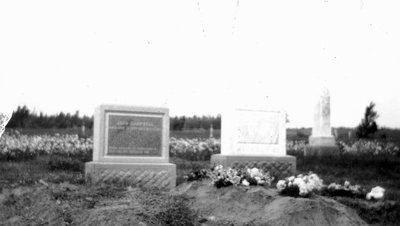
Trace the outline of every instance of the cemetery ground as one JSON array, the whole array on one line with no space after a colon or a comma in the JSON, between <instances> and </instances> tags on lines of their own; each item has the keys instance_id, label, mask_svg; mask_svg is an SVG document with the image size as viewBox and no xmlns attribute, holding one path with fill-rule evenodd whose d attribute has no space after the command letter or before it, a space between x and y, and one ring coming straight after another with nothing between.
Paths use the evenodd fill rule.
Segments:
<instances>
[{"instance_id":1,"label":"cemetery ground","mask_svg":"<svg viewBox=\"0 0 400 226\"><path fill-rule=\"evenodd\" d=\"M0 160L0 225L83 225L87 224L110 225L114 224L125 225L213 225L213 219L206 219L194 211L187 196L183 195L172 195L162 191L110 185L85 185L84 176L84 163L91 160L92 153L80 154L66 156L59 152L48 154L29 155L25 154L16 155L12 158ZM311 171L318 174L326 184L334 182L343 184L346 180L354 184L359 184L369 190L378 185L386 189L384 200L376 201L367 201L362 199L346 197L331 197L334 199L354 209L365 222L374 225L400 225L400 156L362 154L320 158L302 156L300 147L288 147L288 153L297 156L297 174ZM185 184L184 176L195 170L210 167L209 156L196 157L192 155L179 155L175 153L170 156L170 162L177 164L177 184L181 186ZM275 187L276 180L271 186ZM230 221L225 223L230 226Z\"/></svg>"}]
</instances>

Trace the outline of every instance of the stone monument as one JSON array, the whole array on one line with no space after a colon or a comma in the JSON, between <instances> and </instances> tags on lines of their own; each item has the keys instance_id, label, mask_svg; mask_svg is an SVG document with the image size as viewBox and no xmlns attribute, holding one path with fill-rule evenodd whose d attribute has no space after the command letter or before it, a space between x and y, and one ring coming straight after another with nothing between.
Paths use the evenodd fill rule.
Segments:
<instances>
[{"instance_id":1,"label":"stone monument","mask_svg":"<svg viewBox=\"0 0 400 226\"><path fill-rule=\"evenodd\" d=\"M317 100L314 113L314 124L312 130L312 134L309 138L309 147L305 149L305 155L318 155L337 154L338 148L335 142L335 138L332 134L331 126L330 121L330 96L328 88L324 85L320 96Z\"/></svg>"},{"instance_id":2,"label":"stone monument","mask_svg":"<svg viewBox=\"0 0 400 226\"><path fill-rule=\"evenodd\" d=\"M169 110L165 108L130 106L108 105L102 105L96 108L94 119L94 133L93 137L94 141L93 161L85 164L85 175L87 183L116 183L126 185L145 187L153 187L170 189L176 186L176 165L169 163Z\"/></svg>"},{"instance_id":3,"label":"stone monument","mask_svg":"<svg viewBox=\"0 0 400 226\"><path fill-rule=\"evenodd\" d=\"M294 174L296 169L296 157L286 155L286 114L284 111L273 109L267 106L267 99L251 98L247 101L240 103L240 101L233 106L228 107L226 111L222 113L221 138L221 154L212 155L211 159L212 165L217 165L221 164L225 167L238 168L247 167L251 168L256 167L270 172L270 174L278 178L282 178Z\"/></svg>"},{"instance_id":4,"label":"stone monument","mask_svg":"<svg viewBox=\"0 0 400 226\"><path fill-rule=\"evenodd\" d=\"M12 113L6 112L0 112L0 139L5 130L5 128L10 119L11 119Z\"/></svg>"}]
</instances>

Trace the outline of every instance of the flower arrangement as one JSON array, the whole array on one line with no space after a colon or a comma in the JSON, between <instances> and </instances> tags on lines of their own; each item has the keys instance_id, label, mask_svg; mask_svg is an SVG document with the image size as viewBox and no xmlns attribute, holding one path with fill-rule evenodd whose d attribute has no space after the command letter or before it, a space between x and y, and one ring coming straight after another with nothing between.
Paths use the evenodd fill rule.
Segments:
<instances>
[{"instance_id":1,"label":"flower arrangement","mask_svg":"<svg viewBox=\"0 0 400 226\"><path fill-rule=\"evenodd\" d=\"M244 183L245 187L246 186L247 182L249 185L265 185L270 186L272 181L274 178L270 176L269 172L264 173L263 171L257 168L253 168L251 169L247 168L246 170L242 171L242 175L243 181L242 179L242 184Z\"/></svg>"},{"instance_id":2,"label":"flower arrangement","mask_svg":"<svg viewBox=\"0 0 400 226\"><path fill-rule=\"evenodd\" d=\"M225 168L221 165L217 165L211 170L204 170L204 169L190 173L189 175L185 177L188 181L199 180L206 178L210 178L213 184L218 188L225 187L233 185L237 186L241 185L245 186L256 185L266 186L270 186L273 179L268 172L265 173L261 170L256 168L248 169L250 168L238 169L238 170L230 168Z\"/></svg>"},{"instance_id":3,"label":"flower arrangement","mask_svg":"<svg viewBox=\"0 0 400 226\"><path fill-rule=\"evenodd\" d=\"M309 196L312 192L316 191L320 191L323 187L323 180L319 178L316 174L315 174L311 172L307 175L303 175L301 174L296 177L294 176L288 177L283 180L278 181L277 185L277 189L280 194L295 197L302 196L300 197L305 197Z\"/></svg>"},{"instance_id":4,"label":"flower arrangement","mask_svg":"<svg viewBox=\"0 0 400 226\"><path fill-rule=\"evenodd\" d=\"M385 189L379 186L375 187L367 194L365 189L358 185L352 185L349 181L345 181L343 185L335 183L332 183L327 186L323 184L323 180L319 178L317 174L311 172L306 175L300 175L288 177L283 180L279 180L276 185L278 192L282 195L297 197L308 197L315 192L319 192L321 195L349 197L356 198L365 198L369 200L376 200L384 198ZM185 175L186 180L191 181L207 179L211 179L213 185L218 188L230 186L249 186L253 185L270 186L274 178L270 176L269 172L264 173L263 171L257 168L249 168L239 169L225 168L221 165L217 165L211 170L207 170L203 169L195 171L186 176Z\"/></svg>"},{"instance_id":5,"label":"flower arrangement","mask_svg":"<svg viewBox=\"0 0 400 226\"><path fill-rule=\"evenodd\" d=\"M270 186L273 179L268 172L265 173L261 170L257 168L251 168L253 169L246 168L237 170L230 168L225 168L221 165L216 166L212 172L210 177L217 188L232 185L239 185L248 186L253 185Z\"/></svg>"},{"instance_id":6,"label":"flower arrangement","mask_svg":"<svg viewBox=\"0 0 400 226\"><path fill-rule=\"evenodd\" d=\"M326 191L330 196L336 196L351 197L364 198L366 194L365 189L364 189L359 185L351 185L349 181L345 181L343 185L338 184L336 183L332 183L327 186Z\"/></svg>"},{"instance_id":7,"label":"flower arrangement","mask_svg":"<svg viewBox=\"0 0 400 226\"><path fill-rule=\"evenodd\" d=\"M212 182L217 188L224 187L232 185L240 185L242 181L242 179L240 175L240 172L234 169L230 168L223 168L222 164L217 166L216 165L212 171L211 171L209 176L212 181Z\"/></svg>"},{"instance_id":8,"label":"flower arrangement","mask_svg":"<svg viewBox=\"0 0 400 226\"><path fill-rule=\"evenodd\" d=\"M385 191L385 189L379 186L377 186L373 188L372 187L371 192L370 192L366 195L366 199L370 200L372 199L376 200L381 199L383 199Z\"/></svg>"},{"instance_id":9,"label":"flower arrangement","mask_svg":"<svg viewBox=\"0 0 400 226\"><path fill-rule=\"evenodd\" d=\"M385 189L379 186L373 187L369 193L367 193L365 188L363 188L359 185L351 185L349 181L345 181L343 185L332 183L326 188L326 193L331 196L339 196L357 198L365 198L368 200L376 200L381 199L384 197Z\"/></svg>"}]
</instances>

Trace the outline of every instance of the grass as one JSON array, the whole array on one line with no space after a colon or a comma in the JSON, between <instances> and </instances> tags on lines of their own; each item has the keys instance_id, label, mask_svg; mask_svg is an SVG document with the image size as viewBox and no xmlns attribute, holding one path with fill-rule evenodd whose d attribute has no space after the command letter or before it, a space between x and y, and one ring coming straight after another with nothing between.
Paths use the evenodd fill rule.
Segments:
<instances>
[{"instance_id":1,"label":"grass","mask_svg":"<svg viewBox=\"0 0 400 226\"><path fill-rule=\"evenodd\" d=\"M21 186L28 186L39 182L40 180L50 182L56 183L60 183L65 181L69 182L73 184L84 184L84 177L83 168L81 167L79 171L75 171L75 166L71 168L57 169L49 167L49 162L51 165L52 158L49 156L41 156L30 160L14 162L15 161L2 161L0 164L0 189ZM83 164L81 161L79 164Z\"/></svg>"},{"instance_id":2,"label":"grass","mask_svg":"<svg viewBox=\"0 0 400 226\"><path fill-rule=\"evenodd\" d=\"M54 156L38 156L37 158L20 161L0 161L0 189L6 187L28 186L36 183L40 180L49 182L58 183L66 181L72 184L84 184L84 162L69 157L53 155ZM182 159L171 159L171 162L177 165L177 185L184 181L184 176L195 170L209 167L210 163L209 161L189 161Z\"/></svg>"},{"instance_id":3,"label":"grass","mask_svg":"<svg viewBox=\"0 0 400 226\"><path fill-rule=\"evenodd\" d=\"M357 156L346 155L333 157L323 158L297 156L297 173L306 173L310 171L317 173L324 181L327 184L334 182L343 184L346 179L353 184L359 184L364 187L369 191L371 188L379 185L386 189L385 200L373 203L358 199L342 198L335 198L339 201L355 209L364 220L368 223L379 225L400 225L400 158L389 157L385 156ZM8 188L16 188L19 186L30 186L35 184L44 182L59 183L68 182L71 184L84 185L84 164L81 159L76 159L63 156L47 156L43 155L32 159L26 159L22 161L0 161L0 190ZM184 197L175 198L169 197L164 197L168 205L160 206L156 220L160 220L165 223L174 223L174 219L181 219L184 222L196 221L196 214L191 212ZM177 184L184 182L184 176L195 170L211 167L209 161L189 161L184 159L172 158L169 161L177 165ZM100 196L109 196L119 190L104 188L91 192ZM55 193L56 197L64 195L64 193Z\"/></svg>"},{"instance_id":4,"label":"grass","mask_svg":"<svg viewBox=\"0 0 400 226\"><path fill-rule=\"evenodd\" d=\"M393 200L400 201L400 159L388 156L358 156L344 155L346 156L327 157L323 158L309 157L305 158L301 156L297 157L297 172L304 173L311 171L317 173L320 177L324 179L325 185L333 182L342 183L347 180L354 184L359 184L368 189L368 190L378 185L387 188L387 198Z\"/></svg>"},{"instance_id":5,"label":"grass","mask_svg":"<svg viewBox=\"0 0 400 226\"><path fill-rule=\"evenodd\" d=\"M383 201L371 202L361 199L335 197L336 200L356 210L358 213L367 223L377 225L400 225L400 158L389 156L385 156L357 155L359 156L343 155L345 156L315 157L307 157L297 156L297 169L298 173L306 173L310 171L317 173L324 181L327 185L333 182L343 184L346 180L353 184L359 184L369 192L374 186L380 186L386 189L385 193L385 197Z\"/></svg>"},{"instance_id":6,"label":"grass","mask_svg":"<svg viewBox=\"0 0 400 226\"><path fill-rule=\"evenodd\" d=\"M354 156L348 155L325 158L305 157L297 155L297 173L306 173L310 171L317 173L327 184L334 182L343 184L346 179L353 184L359 184L369 191L372 187L381 186L386 189L384 201L370 202L360 199L341 197L335 197L336 200L356 210L361 217L368 223L375 225L400 225L400 158L389 156L378 156L362 155ZM84 185L84 161L90 161L92 153L85 156L37 155L33 156L21 154L17 151L14 158L0 159L0 190L25 186L33 186L38 183L52 183L59 184L65 182L77 185ZM143 196L148 198L142 202L144 206L152 207L158 203L166 203L166 205L159 205L156 212L145 212L144 216L162 224L179 224L174 220L179 219L187 226L198 220L196 214L190 210L185 197L171 197L147 191ZM75 193L67 195L64 190L55 191L53 195L55 199L66 199L67 201L80 200L85 204L87 208L93 208L99 198L119 197L122 192L120 188L108 187L92 188L88 187L83 193ZM210 167L210 161L190 161L178 158L170 158L170 162L177 165L177 185L185 181L184 176L196 170ZM171 131L170 136L180 138L208 138L210 132L206 130L198 131ZM288 140L308 140L310 129L288 129ZM386 129L376 136L385 137L381 134L386 134L386 139L400 146L400 130L392 130ZM344 137L348 135L349 129L339 129L339 136ZM214 137L219 138L221 132L214 129ZM9 204L13 206L14 200L9 200ZM39 131L26 131L35 134ZM50 131L55 132L62 134L62 131ZM72 220L66 215L67 220ZM45 133L49 131L40 131Z\"/></svg>"},{"instance_id":7,"label":"grass","mask_svg":"<svg viewBox=\"0 0 400 226\"><path fill-rule=\"evenodd\" d=\"M94 208L101 200L117 199L122 197L126 193L127 189L112 185L92 186L79 186L73 189L74 185L84 185L84 163L78 160L63 156L39 156L34 159L27 159L20 161L0 161L0 195L4 190L17 189L24 187L34 188L37 183L47 184L57 184L57 186L51 185L49 189L51 198L65 204L57 207L58 209L47 211L59 213L60 220L66 223L72 223L74 219L73 215L74 211L71 207L75 208L88 209ZM148 221L152 225L195 225L198 220L197 213L190 209L187 198L183 196L179 196L163 195L159 190L144 189L139 192L140 197L136 197L139 201L141 206L139 215ZM36 202L35 197L17 197L12 195L2 202L8 209L7 213L0 214L0 225L3 220L13 216L25 218L29 215ZM205 167L209 162L191 162L180 159L175 159L178 169L178 183L182 183L184 175L194 169ZM47 220L43 220L40 224L45 224ZM30 208L29 213L23 208ZM7 218L1 220L2 216ZM58 211L61 207L62 211Z\"/></svg>"},{"instance_id":8,"label":"grass","mask_svg":"<svg viewBox=\"0 0 400 226\"><path fill-rule=\"evenodd\" d=\"M189 208L189 201L187 197L183 196L168 196L167 200L161 204L161 211L155 216L165 225L186 226L190 226L194 225L198 220L198 216L196 212Z\"/></svg>"},{"instance_id":9,"label":"grass","mask_svg":"<svg viewBox=\"0 0 400 226\"><path fill-rule=\"evenodd\" d=\"M400 159L391 157L351 156L342 156L323 158L307 157L297 156L297 169L298 173L306 173L310 171L317 173L324 181L327 184L334 182L338 183L342 183L347 180L354 184L359 184L369 189L378 185L387 188L387 198L393 200L400 201ZM35 183L41 179L51 182L59 182L66 181L80 184L84 183L84 163L76 159L60 156L40 156L34 159L16 162L12 161L2 161L0 165L0 187L7 185L29 185ZM171 158L170 162L177 165L177 183L179 184L184 181L183 177L193 171L210 167L210 161L190 161L183 159L175 158Z\"/></svg>"}]
</instances>

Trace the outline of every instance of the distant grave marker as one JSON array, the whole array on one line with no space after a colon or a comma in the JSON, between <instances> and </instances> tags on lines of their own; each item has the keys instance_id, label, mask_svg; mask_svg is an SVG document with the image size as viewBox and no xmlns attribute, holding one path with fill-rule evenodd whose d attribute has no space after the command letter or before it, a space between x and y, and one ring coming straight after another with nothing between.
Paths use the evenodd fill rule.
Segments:
<instances>
[{"instance_id":1,"label":"distant grave marker","mask_svg":"<svg viewBox=\"0 0 400 226\"><path fill-rule=\"evenodd\" d=\"M314 112L314 124L312 130L312 134L309 138L309 146L305 149L304 154L307 155L315 155L319 156L324 155L336 155L340 152L335 142L335 138L332 134L330 119L331 110L330 112L330 94L328 89L326 86L322 87L320 96L318 97Z\"/></svg>"},{"instance_id":2,"label":"distant grave marker","mask_svg":"<svg viewBox=\"0 0 400 226\"><path fill-rule=\"evenodd\" d=\"M148 187L152 187L171 188L175 186L176 174L176 166L169 163L169 112L167 108L142 107L133 106L103 105L96 109L94 124L94 141L93 162L86 163L86 177L88 181L93 183L106 182L115 182Z\"/></svg>"}]
</instances>

